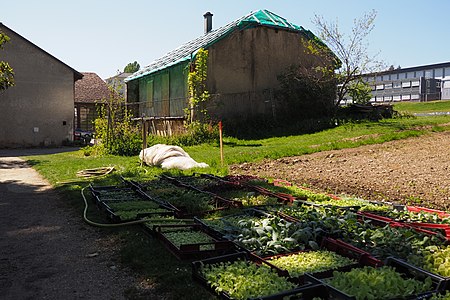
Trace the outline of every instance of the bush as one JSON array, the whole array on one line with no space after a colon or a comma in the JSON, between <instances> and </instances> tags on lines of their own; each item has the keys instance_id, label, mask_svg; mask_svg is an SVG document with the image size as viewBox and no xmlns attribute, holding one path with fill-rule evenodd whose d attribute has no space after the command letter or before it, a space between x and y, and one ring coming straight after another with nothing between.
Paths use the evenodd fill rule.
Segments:
<instances>
[{"instance_id":1,"label":"bush","mask_svg":"<svg viewBox=\"0 0 450 300\"><path fill-rule=\"evenodd\" d=\"M186 126L187 132L184 134L169 137L165 137L150 135L147 140L148 145L161 144L165 144L181 146L180 147L197 145L205 143L210 143L217 142L219 138L218 126L213 125L196 121Z\"/></svg>"},{"instance_id":2,"label":"bush","mask_svg":"<svg viewBox=\"0 0 450 300\"><path fill-rule=\"evenodd\" d=\"M142 141L141 135L138 126L133 124L124 99L119 97L115 92L111 91L110 94L110 98L101 105L99 111L99 117L95 121L95 137L101 141L99 144L94 146L95 150L95 153L116 155L125 156L130 156L137 155L141 149Z\"/></svg>"}]
</instances>

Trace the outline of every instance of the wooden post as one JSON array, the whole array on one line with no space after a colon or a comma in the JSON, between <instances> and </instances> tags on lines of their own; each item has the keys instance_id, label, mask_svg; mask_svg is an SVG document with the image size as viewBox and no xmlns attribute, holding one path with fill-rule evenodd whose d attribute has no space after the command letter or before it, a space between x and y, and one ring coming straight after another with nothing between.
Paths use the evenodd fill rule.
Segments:
<instances>
[{"instance_id":1,"label":"wooden post","mask_svg":"<svg viewBox=\"0 0 450 300\"><path fill-rule=\"evenodd\" d=\"M141 163L141 167L143 166L145 150L147 147L147 141L146 136L147 138L146 121L145 122L144 117L142 117L142 137L143 141L142 145L143 155Z\"/></svg>"},{"instance_id":2,"label":"wooden post","mask_svg":"<svg viewBox=\"0 0 450 300\"><path fill-rule=\"evenodd\" d=\"M224 162L223 145L222 128L222 121L219 121L219 132L220 146L220 150L221 164L223 168Z\"/></svg>"}]
</instances>

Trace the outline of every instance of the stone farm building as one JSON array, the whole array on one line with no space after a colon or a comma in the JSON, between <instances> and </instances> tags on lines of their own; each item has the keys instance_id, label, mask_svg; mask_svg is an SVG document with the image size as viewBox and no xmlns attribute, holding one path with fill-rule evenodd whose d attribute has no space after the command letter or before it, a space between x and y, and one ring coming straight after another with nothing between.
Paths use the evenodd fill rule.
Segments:
<instances>
[{"instance_id":1,"label":"stone farm building","mask_svg":"<svg viewBox=\"0 0 450 300\"><path fill-rule=\"evenodd\" d=\"M74 120L74 83L83 77L80 73L53 56L0 22L0 30L10 38L10 42L3 45L4 49L0 51L0 60L8 62L15 72L15 85L0 93L0 148L11 147L50 146L58 146L64 142L73 140Z\"/></svg>"},{"instance_id":2,"label":"stone farm building","mask_svg":"<svg viewBox=\"0 0 450 300\"><path fill-rule=\"evenodd\" d=\"M277 76L285 72L290 66L302 64L305 60L312 59L311 55L306 53L305 42L311 39L319 40L308 30L291 23L285 19L267 10L260 10L249 14L217 29L212 29L212 13L205 13L205 34L182 45L127 78L127 101L129 105L135 105L135 110L139 117L144 116L156 124L162 120L183 121L189 97L187 84L189 71L199 49L208 50L206 87L212 98L206 106L209 115L216 120L248 120L254 118L272 118L277 112L278 107L271 91L279 86Z\"/></svg>"},{"instance_id":3,"label":"stone farm building","mask_svg":"<svg viewBox=\"0 0 450 300\"><path fill-rule=\"evenodd\" d=\"M98 106L110 97L110 91L106 82L101 79L96 73L88 72L83 72L83 78L75 83L75 128L87 131L94 131L94 126L93 122L97 116L99 107Z\"/></svg>"}]
</instances>

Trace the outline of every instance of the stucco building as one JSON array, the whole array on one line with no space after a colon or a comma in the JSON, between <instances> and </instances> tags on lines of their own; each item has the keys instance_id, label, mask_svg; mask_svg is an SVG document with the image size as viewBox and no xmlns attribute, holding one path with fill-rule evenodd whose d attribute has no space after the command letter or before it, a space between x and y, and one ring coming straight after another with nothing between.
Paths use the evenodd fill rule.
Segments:
<instances>
[{"instance_id":1,"label":"stucco building","mask_svg":"<svg viewBox=\"0 0 450 300\"><path fill-rule=\"evenodd\" d=\"M388 102L413 101L450 100L450 62L441 63L404 68L399 68L373 74L368 74L364 75L364 79L372 88L372 97L371 102Z\"/></svg>"},{"instance_id":2,"label":"stucco building","mask_svg":"<svg viewBox=\"0 0 450 300\"><path fill-rule=\"evenodd\" d=\"M208 50L206 87L212 97L205 106L210 116L214 119L228 120L239 119L240 121L257 117L271 118L277 113L278 105L272 94L273 89L279 87L278 76L294 65L300 65L307 60L314 59L310 54L306 54L306 41L313 39L318 40L309 30L291 23L285 19L267 10L260 10L249 14L217 29L212 29L212 13L204 14L205 34L184 44L143 68L126 79L127 87L127 100L129 104L136 104L139 116L144 115L151 118L183 118L188 101L188 74L194 63L198 50L202 48Z\"/></svg>"},{"instance_id":3,"label":"stucco building","mask_svg":"<svg viewBox=\"0 0 450 300\"><path fill-rule=\"evenodd\" d=\"M126 85L124 81L127 77L128 77L133 74L131 73L123 72L113 76L106 79L105 78L106 83L118 93L121 97L126 98Z\"/></svg>"},{"instance_id":4,"label":"stucco building","mask_svg":"<svg viewBox=\"0 0 450 300\"><path fill-rule=\"evenodd\" d=\"M74 85L76 81L82 78L83 75L6 26L0 22L0 30L10 38L10 42L4 45L4 49L0 51L0 60L8 62L15 72L15 86L11 87L5 91L0 93L0 147L58 146L67 141L73 140L74 120Z\"/></svg>"}]
</instances>

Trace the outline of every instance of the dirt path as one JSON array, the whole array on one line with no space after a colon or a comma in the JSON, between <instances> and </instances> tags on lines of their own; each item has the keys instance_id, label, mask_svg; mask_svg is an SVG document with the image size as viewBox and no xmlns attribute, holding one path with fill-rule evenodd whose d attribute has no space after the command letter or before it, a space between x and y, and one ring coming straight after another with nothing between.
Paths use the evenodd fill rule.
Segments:
<instances>
[{"instance_id":1,"label":"dirt path","mask_svg":"<svg viewBox=\"0 0 450 300\"><path fill-rule=\"evenodd\" d=\"M231 167L231 174L239 174L256 175L271 178L285 179L298 184L307 184L316 189L338 194L343 193L360 196L372 200L385 200L414 203L420 205L450 210L450 132L442 132L411 139L388 142L383 144L363 146L357 148L323 152L296 157L283 158L275 160L267 160L260 163L245 163Z\"/></svg>"},{"instance_id":2,"label":"dirt path","mask_svg":"<svg viewBox=\"0 0 450 300\"><path fill-rule=\"evenodd\" d=\"M5 157L4 153L0 157L0 299L124 299L124 291L136 281L128 271L120 268L117 261L115 240L94 228L88 226L82 222L80 216L76 215L63 205L57 195L43 178L18 157Z\"/></svg>"}]
</instances>

